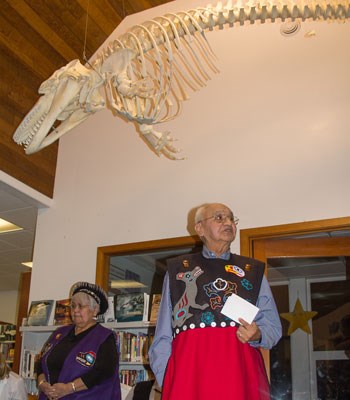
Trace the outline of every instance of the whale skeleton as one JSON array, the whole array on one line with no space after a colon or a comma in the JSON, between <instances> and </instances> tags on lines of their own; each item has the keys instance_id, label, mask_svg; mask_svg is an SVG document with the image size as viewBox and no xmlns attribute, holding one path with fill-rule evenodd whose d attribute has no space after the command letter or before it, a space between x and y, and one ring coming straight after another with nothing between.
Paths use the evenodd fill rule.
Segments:
<instances>
[{"instance_id":1,"label":"whale skeleton","mask_svg":"<svg viewBox=\"0 0 350 400\"><path fill-rule=\"evenodd\" d=\"M34 153L51 144L97 111L107 108L117 115L136 124L142 137L157 155L163 155L171 159L179 159L178 155L179 150L172 145L173 139L169 132L159 132L153 128L157 124L175 118L181 111L182 102L190 98L189 91L196 91L204 87L213 74L219 73L216 63L216 58L204 32L211 30L256 23L312 20L316 21L347 22L350 16L350 1L332 1L310 1L294 4L289 1L285 3L255 2L245 6L219 3L214 7L202 7L175 13L168 13L132 27L125 33L110 43L93 62L82 65L79 60L74 60L58 70L47 80L42 83L39 89L40 98L18 127L13 136L15 142L24 146L26 154Z\"/></svg>"}]
</instances>

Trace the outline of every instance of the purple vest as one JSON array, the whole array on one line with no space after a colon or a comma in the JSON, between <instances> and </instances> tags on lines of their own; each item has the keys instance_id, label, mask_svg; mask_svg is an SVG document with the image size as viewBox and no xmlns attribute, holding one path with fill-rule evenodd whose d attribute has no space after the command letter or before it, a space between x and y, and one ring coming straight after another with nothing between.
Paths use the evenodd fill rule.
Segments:
<instances>
[{"instance_id":1,"label":"purple vest","mask_svg":"<svg viewBox=\"0 0 350 400\"><path fill-rule=\"evenodd\" d=\"M73 349L68 355L64 363L57 382L66 383L70 382L86 373L88 369L94 367L93 358L97 354L99 347L107 338L111 334L111 330L105 328L98 324L94 329L85 336ZM79 399L90 400L95 400L99 398L105 400L121 400L121 393L118 370L119 366L117 365L115 375L94 386L89 389L67 395L63 398L73 400ZM72 329L72 325L68 325L57 329L51 336L46 344L42 358L42 366L46 379L50 381L49 373L46 361L51 351ZM44 400L48 398L41 392L38 400Z\"/></svg>"}]
</instances>

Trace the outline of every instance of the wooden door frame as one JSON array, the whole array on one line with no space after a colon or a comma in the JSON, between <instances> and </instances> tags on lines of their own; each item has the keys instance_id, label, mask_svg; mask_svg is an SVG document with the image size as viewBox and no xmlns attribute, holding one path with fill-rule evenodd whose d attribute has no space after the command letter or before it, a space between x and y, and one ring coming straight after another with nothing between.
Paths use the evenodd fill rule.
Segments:
<instances>
[{"instance_id":1,"label":"wooden door frame","mask_svg":"<svg viewBox=\"0 0 350 400\"><path fill-rule=\"evenodd\" d=\"M31 270L26 272L22 272L20 277L19 288L18 292L19 294L16 333L15 349L14 362L12 368L13 372L19 373L20 369L20 365L22 345L22 337L21 333L19 329L22 324L23 318L27 317L28 311L29 300L31 277Z\"/></svg>"},{"instance_id":2,"label":"wooden door frame","mask_svg":"<svg viewBox=\"0 0 350 400\"><path fill-rule=\"evenodd\" d=\"M247 229L242 229L240 232L240 250L241 254L250 257L256 257L256 252L254 248L254 245L257 241L267 239L288 237L290 236L316 233L340 230L350 230L350 217L339 217L341 218L328 219L315 221L303 222L280 225L262 227Z\"/></svg>"},{"instance_id":3,"label":"wooden door frame","mask_svg":"<svg viewBox=\"0 0 350 400\"><path fill-rule=\"evenodd\" d=\"M156 240L122 244L98 247L97 250L96 273L95 282L108 292L110 257L134 254L141 254L145 252L150 252L180 249L186 247L195 247L201 245L201 241L199 237L194 235L192 236L179 237Z\"/></svg>"},{"instance_id":4,"label":"wooden door frame","mask_svg":"<svg viewBox=\"0 0 350 400\"><path fill-rule=\"evenodd\" d=\"M294 236L333 231L350 230L350 217L340 217L342 218L329 219L280 225L263 227L258 228L244 229L240 230L240 253L242 255L258 259L267 263L267 258L266 251L268 242L269 255L273 253L274 246L277 247L280 241L267 240L270 239L281 239ZM270 378L270 367L269 350L261 350L263 356L267 373Z\"/></svg>"}]
</instances>

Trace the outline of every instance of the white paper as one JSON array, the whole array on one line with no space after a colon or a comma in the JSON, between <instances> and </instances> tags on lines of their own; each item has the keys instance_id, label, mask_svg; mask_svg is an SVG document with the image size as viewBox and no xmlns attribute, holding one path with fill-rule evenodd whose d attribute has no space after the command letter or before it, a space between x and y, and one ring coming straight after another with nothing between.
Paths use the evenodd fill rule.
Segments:
<instances>
[{"instance_id":1,"label":"white paper","mask_svg":"<svg viewBox=\"0 0 350 400\"><path fill-rule=\"evenodd\" d=\"M241 318L248 322L250 324L252 323L255 317L259 310L259 308L233 293L226 301L221 311L221 313L225 315L236 322L239 323L238 319Z\"/></svg>"}]
</instances>

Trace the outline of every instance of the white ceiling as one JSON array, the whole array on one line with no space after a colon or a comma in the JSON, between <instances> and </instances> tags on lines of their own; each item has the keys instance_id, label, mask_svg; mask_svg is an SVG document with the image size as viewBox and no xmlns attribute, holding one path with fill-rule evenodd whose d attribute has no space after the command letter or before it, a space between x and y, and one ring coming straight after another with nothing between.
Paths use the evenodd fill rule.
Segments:
<instances>
[{"instance_id":1,"label":"white ceiling","mask_svg":"<svg viewBox=\"0 0 350 400\"><path fill-rule=\"evenodd\" d=\"M31 269L20 264L24 262L32 261L32 255L34 243L37 215L37 208L14 194L14 191L9 191L0 185L0 217L23 228L23 230L14 232L4 233L0 233L0 291L10 291L18 289L20 273L24 271L28 271Z\"/></svg>"}]
</instances>

